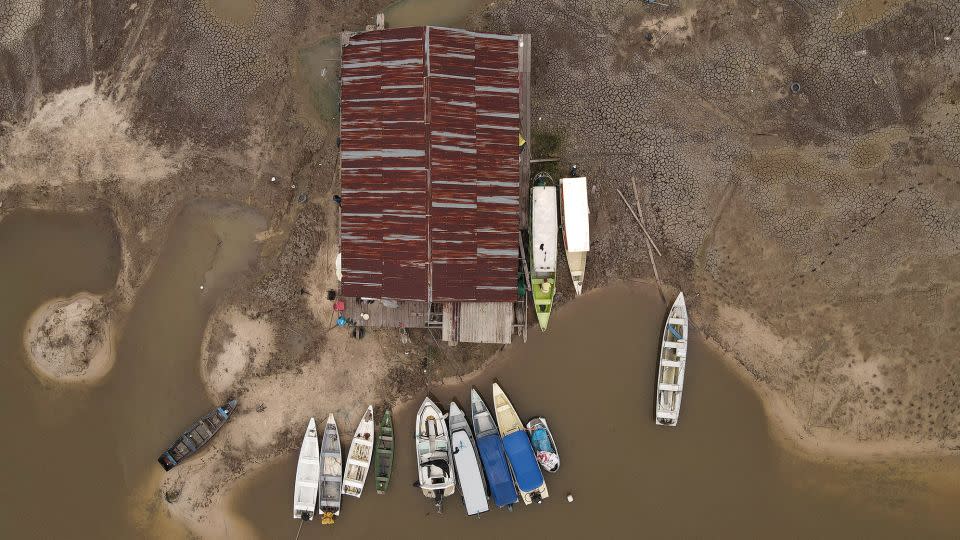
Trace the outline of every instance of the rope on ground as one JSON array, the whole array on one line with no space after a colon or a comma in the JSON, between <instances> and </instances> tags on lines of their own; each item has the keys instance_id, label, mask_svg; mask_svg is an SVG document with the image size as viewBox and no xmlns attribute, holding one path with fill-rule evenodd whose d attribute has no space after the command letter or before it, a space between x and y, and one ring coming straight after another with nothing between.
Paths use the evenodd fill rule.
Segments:
<instances>
[{"instance_id":1,"label":"rope on ground","mask_svg":"<svg viewBox=\"0 0 960 540\"><path fill-rule=\"evenodd\" d=\"M300 536L304 522L306 521L302 520L298 528L297 534L296 535L295 540L298 540Z\"/></svg>"},{"instance_id":2,"label":"rope on ground","mask_svg":"<svg viewBox=\"0 0 960 540\"><path fill-rule=\"evenodd\" d=\"M663 291L663 285L656 266L649 238L646 243L648 254L658 286L658 291L663 301L666 302L666 298ZM641 227L644 220L641 207L639 193L635 178L631 178L632 185L636 201L636 207L641 223Z\"/></svg>"},{"instance_id":3,"label":"rope on ground","mask_svg":"<svg viewBox=\"0 0 960 540\"><path fill-rule=\"evenodd\" d=\"M643 223L634 210L632 205L628 201L620 189L617 187L617 192L631 214L637 222L648 241L656 252L658 256L662 256L662 254L647 231Z\"/></svg>"}]
</instances>

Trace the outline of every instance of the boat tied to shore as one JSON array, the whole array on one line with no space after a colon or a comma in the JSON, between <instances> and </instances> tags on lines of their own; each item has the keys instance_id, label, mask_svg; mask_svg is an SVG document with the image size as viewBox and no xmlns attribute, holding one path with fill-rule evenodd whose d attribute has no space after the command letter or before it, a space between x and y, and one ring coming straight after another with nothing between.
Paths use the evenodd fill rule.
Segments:
<instances>
[{"instance_id":1,"label":"boat tied to shore","mask_svg":"<svg viewBox=\"0 0 960 540\"><path fill-rule=\"evenodd\" d=\"M308 521L313 519L317 508L320 470L320 462L319 443L315 419L310 417L300 450L298 463L295 476L293 518Z\"/></svg>"},{"instance_id":2,"label":"boat tied to shore","mask_svg":"<svg viewBox=\"0 0 960 540\"><path fill-rule=\"evenodd\" d=\"M549 174L542 172L536 175L531 192L530 276L534 308L541 330L546 330L552 310L556 289L556 273L558 250L558 236L559 230L557 200L557 188Z\"/></svg>"},{"instance_id":3,"label":"boat tied to shore","mask_svg":"<svg viewBox=\"0 0 960 540\"><path fill-rule=\"evenodd\" d=\"M498 508L506 507L510 508L519 501L514 480L507 459L497 424L477 390L471 388L471 413L476 442L491 497Z\"/></svg>"},{"instance_id":4,"label":"boat tied to shore","mask_svg":"<svg viewBox=\"0 0 960 540\"><path fill-rule=\"evenodd\" d=\"M384 494L389 486L393 466L394 456L394 443L392 417L390 409L387 409L382 417L376 443L373 468L375 473L376 489L378 494Z\"/></svg>"},{"instance_id":5,"label":"boat tied to shore","mask_svg":"<svg viewBox=\"0 0 960 540\"><path fill-rule=\"evenodd\" d=\"M356 430L347 455L346 465L343 476L342 494L360 498L362 494L364 486L368 473L373 455L374 435L374 423L373 406L368 406Z\"/></svg>"},{"instance_id":6,"label":"boat tied to shore","mask_svg":"<svg viewBox=\"0 0 960 540\"><path fill-rule=\"evenodd\" d=\"M479 458L472 431L464 413L455 402L451 402L449 410L448 423L451 439L451 444L457 479L466 511L467 516L479 515L489 510L484 479Z\"/></svg>"},{"instance_id":7,"label":"boat tied to shore","mask_svg":"<svg viewBox=\"0 0 960 540\"><path fill-rule=\"evenodd\" d=\"M659 359L657 386L655 405L655 421L657 425L668 426L676 426L678 422L684 381L687 352L689 325L689 321L683 293L678 295L669 312L663 333Z\"/></svg>"},{"instance_id":8,"label":"boat tied to shore","mask_svg":"<svg viewBox=\"0 0 960 540\"><path fill-rule=\"evenodd\" d=\"M530 420L526 425L535 454L537 461L543 469L547 472L553 473L558 471L560 466L560 458L555 441L546 419L543 417L537 417Z\"/></svg>"},{"instance_id":9,"label":"boat tied to shore","mask_svg":"<svg viewBox=\"0 0 960 540\"><path fill-rule=\"evenodd\" d=\"M589 211L587 192L587 183L585 177L570 177L560 179L562 213L561 211L563 238L566 258L576 295L581 295L584 281L587 254L590 250Z\"/></svg>"},{"instance_id":10,"label":"boat tied to shore","mask_svg":"<svg viewBox=\"0 0 960 540\"><path fill-rule=\"evenodd\" d=\"M509 399L498 383L493 383L493 400L497 423L503 440L503 444L519 493L525 504L540 503L549 496L548 490L526 429Z\"/></svg>"},{"instance_id":11,"label":"boat tied to shore","mask_svg":"<svg viewBox=\"0 0 960 540\"><path fill-rule=\"evenodd\" d=\"M342 450L340 443L338 428L333 414L329 414L321 443L321 472L319 486L319 510L322 515L321 521L323 525L334 524L335 516L339 516L341 505L341 488L343 479Z\"/></svg>"},{"instance_id":12,"label":"boat tied to shore","mask_svg":"<svg viewBox=\"0 0 960 540\"><path fill-rule=\"evenodd\" d=\"M415 437L418 472L418 485L426 497L434 499L438 512L442 512L442 502L444 497L453 495L455 491L455 475L449 437L443 414L439 407L427 396L423 402L416 417Z\"/></svg>"},{"instance_id":13,"label":"boat tied to shore","mask_svg":"<svg viewBox=\"0 0 960 540\"><path fill-rule=\"evenodd\" d=\"M215 409L202 417L186 430L182 434L164 453L159 456L158 461L164 469L168 471L199 451L223 426L230 418L237 405L237 399L232 399L222 406Z\"/></svg>"}]
</instances>

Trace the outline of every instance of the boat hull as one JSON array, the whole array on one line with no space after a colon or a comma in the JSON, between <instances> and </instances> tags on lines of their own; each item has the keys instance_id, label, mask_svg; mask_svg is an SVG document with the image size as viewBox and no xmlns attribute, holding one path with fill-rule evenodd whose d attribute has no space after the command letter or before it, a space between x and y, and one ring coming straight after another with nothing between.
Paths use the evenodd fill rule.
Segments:
<instances>
[{"instance_id":1,"label":"boat hull","mask_svg":"<svg viewBox=\"0 0 960 540\"><path fill-rule=\"evenodd\" d=\"M337 424L331 413L327 419L321 444L321 471L319 491L319 510L322 515L322 524L326 525L333 524L336 516L340 515L341 499L341 490L343 478L342 451Z\"/></svg>"},{"instance_id":2,"label":"boat hull","mask_svg":"<svg viewBox=\"0 0 960 540\"><path fill-rule=\"evenodd\" d=\"M451 439L451 444L457 479L467 515L476 515L489 511L486 493L486 487L481 469L479 456L475 444L472 431L463 411L457 406L455 402L451 402L449 412L448 423Z\"/></svg>"},{"instance_id":3,"label":"boat hull","mask_svg":"<svg viewBox=\"0 0 960 540\"><path fill-rule=\"evenodd\" d=\"M504 449L519 493L525 504L538 503L549 496L548 490L539 465L536 459L530 439L515 409L507 396L497 382L493 386L494 405L497 421L503 442Z\"/></svg>"},{"instance_id":4,"label":"boat hull","mask_svg":"<svg viewBox=\"0 0 960 540\"><path fill-rule=\"evenodd\" d=\"M483 400L475 389L471 389L471 414L478 452L480 456L485 479L494 504L499 507L510 507L519 501L512 473L510 469L497 425Z\"/></svg>"},{"instance_id":5,"label":"boat hull","mask_svg":"<svg viewBox=\"0 0 960 540\"><path fill-rule=\"evenodd\" d=\"M205 415L187 429L173 445L158 458L158 463L167 471L178 465L191 456L196 454L223 426L230 418L237 405L237 400L234 399Z\"/></svg>"},{"instance_id":6,"label":"boat hull","mask_svg":"<svg viewBox=\"0 0 960 540\"><path fill-rule=\"evenodd\" d=\"M353 437L345 465L342 488L342 494L359 498L362 494L373 456L374 436L374 420L373 409L370 405L362 417Z\"/></svg>"},{"instance_id":7,"label":"boat hull","mask_svg":"<svg viewBox=\"0 0 960 540\"><path fill-rule=\"evenodd\" d=\"M295 479L293 513L293 518L308 521L313 519L316 511L318 501L320 469L320 456L319 441L316 427L315 418L310 418L300 450Z\"/></svg>"},{"instance_id":8,"label":"boat hull","mask_svg":"<svg viewBox=\"0 0 960 540\"><path fill-rule=\"evenodd\" d=\"M560 458L556 443L548 424L545 418L540 417L529 420L526 426L535 454L537 461L543 470L547 472L554 473L558 471L560 466Z\"/></svg>"},{"instance_id":9,"label":"boat hull","mask_svg":"<svg viewBox=\"0 0 960 540\"><path fill-rule=\"evenodd\" d=\"M660 352L655 400L655 421L657 425L673 427L678 425L686 365L689 328L689 321L683 293L681 292L670 309L664 329Z\"/></svg>"},{"instance_id":10,"label":"boat hull","mask_svg":"<svg viewBox=\"0 0 960 540\"><path fill-rule=\"evenodd\" d=\"M380 426L380 432L377 438L373 469L376 475L376 489L378 494L384 494L389 486L392 471L394 456L394 444L392 418L391 410L387 409L384 413Z\"/></svg>"},{"instance_id":11,"label":"boat hull","mask_svg":"<svg viewBox=\"0 0 960 540\"><path fill-rule=\"evenodd\" d=\"M455 475L449 437L442 410L431 400L426 397L417 414L414 437L418 471L418 484L424 496L436 500L439 509L443 498L455 494Z\"/></svg>"}]
</instances>

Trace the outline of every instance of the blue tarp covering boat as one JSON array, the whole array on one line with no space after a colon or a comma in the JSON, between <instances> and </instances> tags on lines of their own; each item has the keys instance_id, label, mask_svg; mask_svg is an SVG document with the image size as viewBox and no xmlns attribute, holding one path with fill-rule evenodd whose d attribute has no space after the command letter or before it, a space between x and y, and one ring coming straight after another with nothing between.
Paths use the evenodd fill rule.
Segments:
<instances>
[{"instance_id":1,"label":"blue tarp covering boat","mask_svg":"<svg viewBox=\"0 0 960 540\"><path fill-rule=\"evenodd\" d=\"M503 438L503 444L513 472L518 487L523 491L528 492L536 490L544 484L544 479L534 454L529 437L525 431L518 431L510 434Z\"/></svg>"},{"instance_id":2,"label":"blue tarp covering boat","mask_svg":"<svg viewBox=\"0 0 960 540\"><path fill-rule=\"evenodd\" d=\"M490 492L494 502L499 507L518 503L518 498L506 459L503 446L499 435L491 434L478 439L477 444Z\"/></svg>"}]
</instances>

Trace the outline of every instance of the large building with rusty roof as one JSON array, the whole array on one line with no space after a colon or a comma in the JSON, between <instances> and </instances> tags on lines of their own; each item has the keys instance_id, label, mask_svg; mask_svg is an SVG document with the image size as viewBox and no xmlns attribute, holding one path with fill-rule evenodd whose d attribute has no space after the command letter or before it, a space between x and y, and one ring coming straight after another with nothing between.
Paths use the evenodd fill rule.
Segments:
<instances>
[{"instance_id":1,"label":"large building with rusty roof","mask_svg":"<svg viewBox=\"0 0 960 540\"><path fill-rule=\"evenodd\" d=\"M436 26L375 30L344 36L342 51L340 110L340 169L342 202L340 220L341 292L344 297L388 299L391 307L404 300L408 308L429 311L434 303L453 313L464 303L509 303L511 314L518 295L519 231L527 162L518 143L526 132L527 74L524 69L524 36L485 34ZM406 325L411 321L393 323L385 318L383 326ZM410 301L424 305L412 308Z\"/></svg>"}]
</instances>

